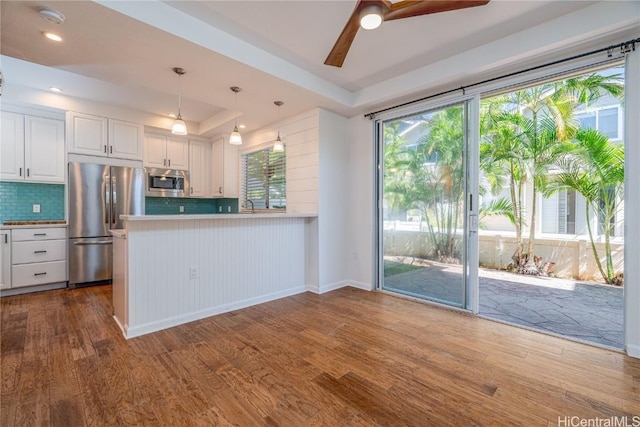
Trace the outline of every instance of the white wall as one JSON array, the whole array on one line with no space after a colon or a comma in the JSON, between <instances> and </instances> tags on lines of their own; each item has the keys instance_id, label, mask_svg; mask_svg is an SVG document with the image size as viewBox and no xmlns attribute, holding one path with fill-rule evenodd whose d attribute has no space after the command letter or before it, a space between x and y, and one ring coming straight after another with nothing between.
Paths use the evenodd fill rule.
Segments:
<instances>
[{"instance_id":1,"label":"white wall","mask_svg":"<svg viewBox=\"0 0 640 427\"><path fill-rule=\"evenodd\" d=\"M319 292L323 292L343 286L346 277L345 268L347 240L346 232L347 226L345 219L348 215L349 187L349 162L348 119L323 109L318 109L320 129L319 154L318 210L319 262Z\"/></svg>"},{"instance_id":2,"label":"white wall","mask_svg":"<svg viewBox=\"0 0 640 427\"><path fill-rule=\"evenodd\" d=\"M374 186L375 176L374 172L375 148L373 137L373 122L360 115L349 119L349 149L348 186L349 196L345 211L345 217L348 222L346 227L347 233L347 259L346 278L352 283L364 288L373 289L374 284L375 252L374 242L375 238L375 198ZM352 259L355 252L358 259Z\"/></svg>"}]
</instances>

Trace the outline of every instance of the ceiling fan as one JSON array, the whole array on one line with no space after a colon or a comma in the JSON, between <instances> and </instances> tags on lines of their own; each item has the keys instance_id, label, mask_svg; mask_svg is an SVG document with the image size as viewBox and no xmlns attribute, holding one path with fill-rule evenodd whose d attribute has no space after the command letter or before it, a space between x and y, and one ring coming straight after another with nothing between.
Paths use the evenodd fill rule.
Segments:
<instances>
[{"instance_id":1,"label":"ceiling fan","mask_svg":"<svg viewBox=\"0 0 640 427\"><path fill-rule=\"evenodd\" d=\"M404 0L394 3L387 0L359 0L355 8L341 33L324 63L326 65L341 67L359 28L371 29L376 28L384 21L388 21L472 7L486 5L491 0Z\"/></svg>"}]
</instances>

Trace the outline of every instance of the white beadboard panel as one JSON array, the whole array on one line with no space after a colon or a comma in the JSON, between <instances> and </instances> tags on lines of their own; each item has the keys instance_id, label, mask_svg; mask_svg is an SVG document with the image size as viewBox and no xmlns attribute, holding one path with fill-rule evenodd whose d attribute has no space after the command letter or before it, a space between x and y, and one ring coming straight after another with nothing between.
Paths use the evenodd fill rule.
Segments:
<instances>
[{"instance_id":1,"label":"white beadboard panel","mask_svg":"<svg viewBox=\"0 0 640 427\"><path fill-rule=\"evenodd\" d=\"M127 337L149 332L214 314L300 292L305 289L307 226L316 219L298 218L230 218L226 220L189 219L169 221L143 221L127 223L129 251L129 320ZM198 270L197 278L190 278L190 267Z\"/></svg>"},{"instance_id":2,"label":"white beadboard panel","mask_svg":"<svg viewBox=\"0 0 640 427\"><path fill-rule=\"evenodd\" d=\"M318 177L312 177L310 178L304 178L293 180L287 182L287 192L303 191L307 191L316 190L317 192L318 186Z\"/></svg>"},{"instance_id":3,"label":"white beadboard panel","mask_svg":"<svg viewBox=\"0 0 640 427\"><path fill-rule=\"evenodd\" d=\"M319 130L316 126L316 128L311 128L300 132L294 133L288 133L286 136L286 142L291 145L295 147L299 147L300 145L304 145L308 143L312 144L311 146L311 150L314 151L313 144L314 142L317 143L319 136ZM317 149L314 150L317 151Z\"/></svg>"},{"instance_id":4,"label":"white beadboard panel","mask_svg":"<svg viewBox=\"0 0 640 427\"><path fill-rule=\"evenodd\" d=\"M295 203L317 203L318 197L318 192L316 189L308 191L291 191L287 188L287 200L290 202L295 201Z\"/></svg>"}]
</instances>

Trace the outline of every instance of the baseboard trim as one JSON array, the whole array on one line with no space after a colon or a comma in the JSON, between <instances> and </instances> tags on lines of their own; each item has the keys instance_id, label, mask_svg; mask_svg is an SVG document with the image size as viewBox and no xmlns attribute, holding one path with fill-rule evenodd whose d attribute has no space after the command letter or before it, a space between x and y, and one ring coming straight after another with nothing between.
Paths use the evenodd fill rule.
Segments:
<instances>
[{"instance_id":1,"label":"baseboard trim","mask_svg":"<svg viewBox=\"0 0 640 427\"><path fill-rule=\"evenodd\" d=\"M631 357L637 358L640 359L640 345L627 345L626 348L626 353Z\"/></svg>"},{"instance_id":2,"label":"baseboard trim","mask_svg":"<svg viewBox=\"0 0 640 427\"><path fill-rule=\"evenodd\" d=\"M367 291L372 291L372 286L366 283L348 280L341 281L322 286L314 285L307 285L306 288L307 291L317 294L322 294L346 287L348 286Z\"/></svg>"},{"instance_id":3,"label":"baseboard trim","mask_svg":"<svg viewBox=\"0 0 640 427\"><path fill-rule=\"evenodd\" d=\"M373 290L373 286L371 284L367 284L367 283L348 280L347 285L355 288L367 291L371 291Z\"/></svg>"},{"instance_id":4,"label":"baseboard trim","mask_svg":"<svg viewBox=\"0 0 640 427\"><path fill-rule=\"evenodd\" d=\"M68 288L67 287L67 282L61 282L57 283L47 284L42 285L30 286L15 288L7 289L0 291L0 297L10 296L23 294L37 292Z\"/></svg>"},{"instance_id":5,"label":"baseboard trim","mask_svg":"<svg viewBox=\"0 0 640 427\"><path fill-rule=\"evenodd\" d=\"M125 332L125 339L129 339L165 329L216 315L252 306L305 292L308 289L304 286L300 286L278 292L261 296L224 304L194 312L180 314L163 320L147 323L135 326L129 325Z\"/></svg>"}]
</instances>

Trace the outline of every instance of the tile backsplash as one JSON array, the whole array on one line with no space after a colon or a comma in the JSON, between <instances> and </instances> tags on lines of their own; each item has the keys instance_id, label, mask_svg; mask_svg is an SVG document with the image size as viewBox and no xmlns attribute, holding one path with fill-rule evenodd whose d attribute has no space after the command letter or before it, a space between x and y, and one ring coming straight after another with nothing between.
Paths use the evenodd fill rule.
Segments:
<instances>
[{"instance_id":1,"label":"tile backsplash","mask_svg":"<svg viewBox=\"0 0 640 427\"><path fill-rule=\"evenodd\" d=\"M0 222L16 220L61 220L65 218L64 197L64 184L46 184L22 182L8 182L0 181ZM33 213L33 204L40 204L40 213Z\"/></svg>"},{"instance_id":2,"label":"tile backsplash","mask_svg":"<svg viewBox=\"0 0 640 427\"><path fill-rule=\"evenodd\" d=\"M222 213L228 213L230 208L232 213L238 213L238 199L209 199L187 198L173 198L147 197L145 200L145 215L167 215L180 214L180 205L185 208L183 214L209 214L220 213L220 208L222 208Z\"/></svg>"}]
</instances>

